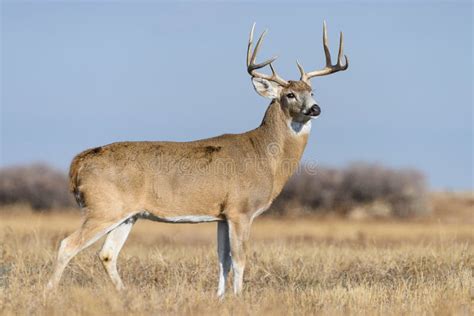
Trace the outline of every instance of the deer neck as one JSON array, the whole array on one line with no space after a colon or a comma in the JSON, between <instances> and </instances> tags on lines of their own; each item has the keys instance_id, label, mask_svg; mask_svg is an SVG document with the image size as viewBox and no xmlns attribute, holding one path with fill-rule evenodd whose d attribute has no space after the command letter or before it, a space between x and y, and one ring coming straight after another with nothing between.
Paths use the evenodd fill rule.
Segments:
<instances>
[{"instance_id":1,"label":"deer neck","mask_svg":"<svg viewBox=\"0 0 474 316\"><path fill-rule=\"evenodd\" d=\"M311 121L304 122L295 122L282 106L279 101L274 99L268 108L261 124L257 131L261 135L262 145L266 146L265 151L274 173L274 190L275 196L279 193L289 178L297 169L307 143L308 138L311 127Z\"/></svg>"}]
</instances>

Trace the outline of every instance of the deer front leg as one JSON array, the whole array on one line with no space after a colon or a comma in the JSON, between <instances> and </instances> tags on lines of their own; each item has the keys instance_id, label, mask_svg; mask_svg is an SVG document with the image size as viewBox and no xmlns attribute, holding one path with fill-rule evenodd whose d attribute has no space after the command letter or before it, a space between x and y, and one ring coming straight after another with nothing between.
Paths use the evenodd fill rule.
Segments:
<instances>
[{"instance_id":1,"label":"deer front leg","mask_svg":"<svg viewBox=\"0 0 474 316\"><path fill-rule=\"evenodd\" d=\"M233 220L228 220L230 242L231 256L232 265L233 273L233 284L234 294L238 294L242 291L244 268L245 270L247 244L249 237L251 221L245 216L242 216L237 219Z\"/></svg>"}]
</instances>

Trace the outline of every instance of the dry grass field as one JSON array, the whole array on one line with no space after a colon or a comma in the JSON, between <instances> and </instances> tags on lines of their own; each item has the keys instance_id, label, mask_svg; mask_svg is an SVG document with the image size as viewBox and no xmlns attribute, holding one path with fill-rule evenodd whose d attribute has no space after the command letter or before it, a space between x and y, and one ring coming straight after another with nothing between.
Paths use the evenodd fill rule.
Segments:
<instances>
[{"instance_id":1,"label":"dry grass field","mask_svg":"<svg viewBox=\"0 0 474 316\"><path fill-rule=\"evenodd\" d=\"M79 213L34 214L19 210L0 210L0 315L25 314L53 315L190 314L249 315L256 314L286 315L337 314L430 315L472 315L474 303L474 232L472 194L467 202L454 202L450 197L437 196L434 214L429 218L407 221L351 221L334 218L260 218L254 223L243 296L237 298L230 295L220 302L215 296L217 281L216 224L176 225L141 221L137 223L119 258L119 270L128 289L123 293L115 292L97 257L99 243L78 255L67 268L60 287L54 296L47 298L43 297L43 288L52 270L52 264L59 242L79 225Z\"/></svg>"}]
</instances>

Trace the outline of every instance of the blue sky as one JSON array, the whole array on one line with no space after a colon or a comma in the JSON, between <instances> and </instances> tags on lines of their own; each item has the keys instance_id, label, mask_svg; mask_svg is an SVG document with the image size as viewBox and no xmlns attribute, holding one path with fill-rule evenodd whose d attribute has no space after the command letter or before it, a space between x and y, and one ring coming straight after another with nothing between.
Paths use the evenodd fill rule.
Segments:
<instances>
[{"instance_id":1,"label":"blue sky","mask_svg":"<svg viewBox=\"0 0 474 316\"><path fill-rule=\"evenodd\" d=\"M307 69L322 68L324 61L321 39L322 21L327 20L332 52L336 55L338 31L345 32L345 49L351 63L348 71L313 80L316 98L323 109L321 117L315 121L304 159L323 165L342 166L354 161L378 162L393 167L414 167L425 173L431 186L436 189L473 189L473 109L472 2L327 2L319 3L277 2L199 2L166 3L125 1L119 2L23 2L3 1L1 17L1 166L42 161L65 170L73 156L85 148L123 140L192 140L221 134L242 132L258 126L269 102L255 94L245 68L245 55L247 36L252 23L257 21L257 32L270 28L259 59L276 55L280 56L275 65L280 74L287 79L299 79L295 61L297 57Z\"/></svg>"}]
</instances>

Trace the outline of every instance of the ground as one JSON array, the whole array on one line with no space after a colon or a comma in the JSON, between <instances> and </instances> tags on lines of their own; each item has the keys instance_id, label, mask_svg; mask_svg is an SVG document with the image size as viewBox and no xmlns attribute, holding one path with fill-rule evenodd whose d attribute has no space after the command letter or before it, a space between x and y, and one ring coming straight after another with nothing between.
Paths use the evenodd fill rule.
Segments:
<instances>
[{"instance_id":1,"label":"ground","mask_svg":"<svg viewBox=\"0 0 474 316\"><path fill-rule=\"evenodd\" d=\"M18 211L0 212L0 315L23 314L55 315L154 314L214 314L225 315L256 314L297 315L320 314L412 314L449 314L472 315L474 304L474 227L469 218L460 221L427 219L411 221L393 220L350 221L336 218L258 218L253 227L243 295L237 298L230 293L220 302L216 297L217 283L216 224L167 224L142 221L137 223L120 256L118 266L127 290L121 294L115 291L100 263L97 254L100 242L78 255L67 268L57 292L49 298L43 295L43 289L52 270L52 264L60 241L80 224L79 213L54 213L41 215Z\"/></svg>"}]
</instances>

